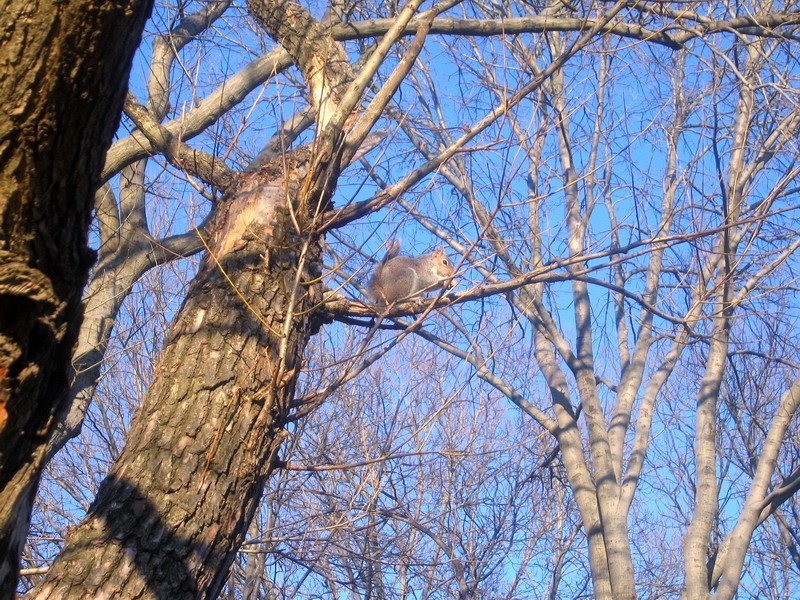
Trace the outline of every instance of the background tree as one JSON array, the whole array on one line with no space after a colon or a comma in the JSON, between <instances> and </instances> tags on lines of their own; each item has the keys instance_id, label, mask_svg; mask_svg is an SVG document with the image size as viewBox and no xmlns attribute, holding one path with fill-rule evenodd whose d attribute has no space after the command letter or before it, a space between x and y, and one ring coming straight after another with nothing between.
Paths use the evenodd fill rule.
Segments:
<instances>
[{"instance_id":1,"label":"background tree","mask_svg":"<svg viewBox=\"0 0 800 600\"><path fill-rule=\"evenodd\" d=\"M0 454L0 597L10 597L15 591L20 553L24 542L37 483L44 463L45 447L59 415L67 406L68 368L81 317L80 297L94 257L86 245L92 204L106 150L117 127L131 62L152 4L149 0L108 2L76 1L42 4L9 0L0 5L0 192Z\"/></svg>"},{"instance_id":2,"label":"background tree","mask_svg":"<svg viewBox=\"0 0 800 600\"><path fill-rule=\"evenodd\" d=\"M139 129L112 147L105 169L109 177L130 161L158 151L168 162L113 183L99 197L114 218L97 231L114 248L117 227L197 248L179 227L206 214L191 203L206 193L215 209L203 239L214 237L168 338L151 386L109 479L39 592L60 595L102 588L164 595L218 593L249 524L250 535L226 585L233 594L298 597L320 594L570 597L731 596L739 586L756 597L784 597L797 578L791 534L796 522L794 300L797 74L793 58L797 15L776 5L617 5L443 4L404 24L413 9L334 5L318 24L298 7L268 32L288 48L299 72L276 50L237 70L232 50L258 48L257 29L215 5L162 18L161 47L185 39L178 55L153 51L152 73L169 74L147 91L173 90L164 115L130 98L126 113ZM314 312L318 272L328 286L354 298L384 240L397 232L419 252L439 237L459 259L459 292L449 308L412 320L393 315L382 331L363 318L374 312L340 298ZM318 46L306 42L329 26L352 60L326 58L329 68L354 64L354 91L368 85L361 111L347 119L356 94L314 88ZM149 209L172 218L171 227L156 233L143 228L146 206L184 186L181 208ZM267 221L239 228L270 211L247 209L267 190L283 190L268 206L289 206L290 232ZM390 138L358 164L338 175L377 117ZM106 418L122 403L103 398L96 408L91 436L123 433ZM324 231L324 266L284 248L313 249ZM284 466L259 513L256 500L268 473ZM346 325L327 324L304 352L304 335L332 316ZM141 189L136 212L123 209L124 192ZM52 552L39 539L30 554L45 563ZM235 104L279 70L245 107ZM223 63L212 62L216 40L224 40ZM274 445L288 433L290 442L274 462ZM153 306L168 313L178 308L168 299ZM136 380L144 388L150 378L144 363ZM235 174L250 164L261 165L257 175ZM500 410L497 397L509 398L515 409ZM178 108L183 87L193 105ZM169 260L166 252L138 271ZM335 209L325 201L336 182ZM120 348L139 364L129 343ZM283 299L262 292L280 287Z\"/></svg>"}]
</instances>

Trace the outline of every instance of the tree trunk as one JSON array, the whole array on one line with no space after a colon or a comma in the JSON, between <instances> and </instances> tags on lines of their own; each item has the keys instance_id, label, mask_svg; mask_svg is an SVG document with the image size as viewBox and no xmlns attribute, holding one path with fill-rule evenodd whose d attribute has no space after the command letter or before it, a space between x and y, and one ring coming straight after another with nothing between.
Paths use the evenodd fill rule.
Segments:
<instances>
[{"instance_id":1,"label":"tree trunk","mask_svg":"<svg viewBox=\"0 0 800 600\"><path fill-rule=\"evenodd\" d=\"M151 8L151 0L35 2L28 0L3 0L0 4L0 265L0 497L0 597L12 597L16 588L19 553L24 542L46 442L60 412L65 409L71 353L81 318L80 296L94 257L87 247L87 231L105 152L118 125L132 58Z\"/></svg>"},{"instance_id":2,"label":"tree trunk","mask_svg":"<svg viewBox=\"0 0 800 600\"><path fill-rule=\"evenodd\" d=\"M256 509L267 477L276 465L277 449L286 433L282 429L289 411L304 348L315 327L312 309L320 301L316 287L303 283L320 277L321 249L317 235L305 232L300 188L307 177L308 151L302 148L265 165L256 175L243 177L237 191L222 205L213 230L217 232L170 332L156 367L153 381L132 424L125 447L99 491L86 518L73 533L41 586L31 594L37 598L127 597L174 598L216 597L222 588L231 563Z\"/></svg>"}]
</instances>

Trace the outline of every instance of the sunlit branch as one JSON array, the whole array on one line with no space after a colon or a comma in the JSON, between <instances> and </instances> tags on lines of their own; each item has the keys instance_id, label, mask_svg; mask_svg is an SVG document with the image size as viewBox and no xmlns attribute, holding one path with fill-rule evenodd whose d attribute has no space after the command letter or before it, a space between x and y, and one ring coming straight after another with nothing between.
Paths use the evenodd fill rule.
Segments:
<instances>
[{"instance_id":1,"label":"sunlit branch","mask_svg":"<svg viewBox=\"0 0 800 600\"><path fill-rule=\"evenodd\" d=\"M193 149L187 144L174 137L167 128L159 124L157 120L139 103L129 94L125 102L125 112L134 122L155 148L162 152L166 159L175 166L197 177L205 183L222 192L228 189L234 181L235 172L228 168L222 160L201 150Z\"/></svg>"}]
</instances>

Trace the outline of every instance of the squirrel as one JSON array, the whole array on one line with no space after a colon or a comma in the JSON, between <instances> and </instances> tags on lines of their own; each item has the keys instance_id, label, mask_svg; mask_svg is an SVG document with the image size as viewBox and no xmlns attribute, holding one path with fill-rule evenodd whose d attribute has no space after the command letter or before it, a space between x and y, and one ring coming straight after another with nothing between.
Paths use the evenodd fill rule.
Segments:
<instances>
[{"instance_id":1,"label":"squirrel","mask_svg":"<svg viewBox=\"0 0 800 600\"><path fill-rule=\"evenodd\" d=\"M368 284L371 298L374 302L388 305L400 299L414 295L422 291L427 291L444 287L445 281L452 277L454 273L449 260L441 247L430 253L418 257L406 256L399 256L400 243L395 240L390 243L384 256L378 263Z\"/></svg>"}]
</instances>

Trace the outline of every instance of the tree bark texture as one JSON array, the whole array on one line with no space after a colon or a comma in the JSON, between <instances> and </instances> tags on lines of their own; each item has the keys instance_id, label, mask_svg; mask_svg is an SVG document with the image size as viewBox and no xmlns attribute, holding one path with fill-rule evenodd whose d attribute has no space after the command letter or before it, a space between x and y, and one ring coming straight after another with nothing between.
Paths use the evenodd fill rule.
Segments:
<instances>
[{"instance_id":1,"label":"tree bark texture","mask_svg":"<svg viewBox=\"0 0 800 600\"><path fill-rule=\"evenodd\" d=\"M27 532L31 506L42 465L43 451L58 414L66 408L70 359L81 316L80 295L94 258L87 246L87 231L105 152L118 125L132 58L151 8L152 0L70 0L66 1L2 0L0 4L0 521L0 597L12 597L16 587L19 554Z\"/></svg>"},{"instance_id":2,"label":"tree bark texture","mask_svg":"<svg viewBox=\"0 0 800 600\"><path fill-rule=\"evenodd\" d=\"M317 235L304 233L308 215L298 207L299 190L306 178L309 152L302 148L263 166L258 173L243 176L228 200L221 206L213 228L216 232L154 370L154 379L132 423L125 446L82 523L76 529L40 587L30 595L36 598L134 597L173 599L217 596L257 507L267 477L274 467L305 346L315 327L313 307L321 301L316 287L305 284L320 277L321 249Z\"/></svg>"}]
</instances>

